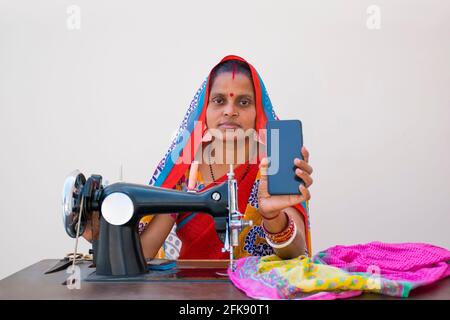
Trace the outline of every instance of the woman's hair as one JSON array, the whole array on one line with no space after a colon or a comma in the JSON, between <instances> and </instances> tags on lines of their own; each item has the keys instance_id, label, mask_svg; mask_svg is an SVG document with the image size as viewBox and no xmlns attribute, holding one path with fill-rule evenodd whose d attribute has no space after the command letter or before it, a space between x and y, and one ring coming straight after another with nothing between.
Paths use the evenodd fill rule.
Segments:
<instances>
[{"instance_id":1,"label":"woman's hair","mask_svg":"<svg viewBox=\"0 0 450 320\"><path fill-rule=\"evenodd\" d=\"M237 60L227 60L217 65L212 71L210 77L209 87L209 91L210 91L214 82L215 78L219 75L223 73L233 73L233 71L236 75L237 73L242 74L248 77L252 83L253 84L252 78L251 71L247 63Z\"/></svg>"}]
</instances>

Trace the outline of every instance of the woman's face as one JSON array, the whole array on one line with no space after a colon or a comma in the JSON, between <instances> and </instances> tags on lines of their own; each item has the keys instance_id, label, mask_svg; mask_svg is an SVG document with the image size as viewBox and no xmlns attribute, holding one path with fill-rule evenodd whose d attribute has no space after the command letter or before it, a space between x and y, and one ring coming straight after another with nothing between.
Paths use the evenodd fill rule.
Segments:
<instances>
[{"instance_id":1,"label":"woman's face","mask_svg":"<svg viewBox=\"0 0 450 320\"><path fill-rule=\"evenodd\" d=\"M206 122L208 129L215 129L220 131L224 140L226 138L237 129L245 131L255 128L256 112L254 92L252 82L246 75L239 73L234 74L230 72L218 74L212 84L206 114Z\"/></svg>"}]
</instances>

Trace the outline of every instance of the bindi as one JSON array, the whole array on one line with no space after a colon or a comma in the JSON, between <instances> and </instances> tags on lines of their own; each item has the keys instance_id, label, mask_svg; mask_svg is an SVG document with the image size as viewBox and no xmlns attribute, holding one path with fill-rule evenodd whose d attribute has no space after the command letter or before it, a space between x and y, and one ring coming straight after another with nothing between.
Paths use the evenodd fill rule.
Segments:
<instances>
[{"instance_id":1,"label":"bindi","mask_svg":"<svg viewBox=\"0 0 450 320\"><path fill-rule=\"evenodd\" d=\"M232 97L234 96L234 93L230 93L229 96Z\"/></svg>"}]
</instances>

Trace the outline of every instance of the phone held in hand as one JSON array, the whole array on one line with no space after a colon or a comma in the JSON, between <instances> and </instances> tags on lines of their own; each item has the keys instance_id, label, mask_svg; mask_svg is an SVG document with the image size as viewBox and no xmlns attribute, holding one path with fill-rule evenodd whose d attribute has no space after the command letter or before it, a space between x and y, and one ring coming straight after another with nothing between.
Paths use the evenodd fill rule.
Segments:
<instances>
[{"instance_id":1,"label":"phone held in hand","mask_svg":"<svg viewBox=\"0 0 450 320\"><path fill-rule=\"evenodd\" d=\"M276 120L272 121L268 121L266 125L267 133L267 154L269 162L268 173L268 191L270 195L300 195L299 185L305 182L295 174L296 167L294 163L294 158L299 158L303 160L301 150L303 143L302 124L300 120Z\"/></svg>"}]
</instances>

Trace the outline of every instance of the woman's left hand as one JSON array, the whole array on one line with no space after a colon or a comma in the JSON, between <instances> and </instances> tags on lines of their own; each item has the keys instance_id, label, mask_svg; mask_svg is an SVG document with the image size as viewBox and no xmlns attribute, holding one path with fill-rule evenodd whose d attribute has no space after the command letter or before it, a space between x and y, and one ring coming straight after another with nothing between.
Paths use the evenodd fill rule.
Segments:
<instances>
[{"instance_id":1,"label":"woman's left hand","mask_svg":"<svg viewBox=\"0 0 450 320\"><path fill-rule=\"evenodd\" d=\"M258 202L260 214L269 219L279 214L280 210L290 207L310 199L311 197L310 192L308 189L313 182L311 175L313 171L312 167L308 164L309 160L309 151L303 146L300 153L303 155L304 160L297 158L293 160L296 167L296 175L304 181L305 185L299 184L300 195L275 195L271 196L268 192L267 174L268 166L268 158L262 158L260 165L261 173L260 182L258 190Z\"/></svg>"}]
</instances>

